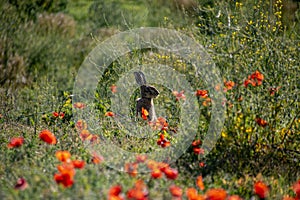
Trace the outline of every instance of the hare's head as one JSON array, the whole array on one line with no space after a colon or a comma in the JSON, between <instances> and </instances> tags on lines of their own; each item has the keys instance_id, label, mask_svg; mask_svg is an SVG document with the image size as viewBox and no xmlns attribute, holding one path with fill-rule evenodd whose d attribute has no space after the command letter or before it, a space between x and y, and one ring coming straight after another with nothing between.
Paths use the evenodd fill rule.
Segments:
<instances>
[{"instance_id":1,"label":"hare's head","mask_svg":"<svg viewBox=\"0 0 300 200\"><path fill-rule=\"evenodd\" d=\"M159 92L156 88L152 86L142 85L141 88L141 94L142 98L156 98L158 96Z\"/></svg>"},{"instance_id":2,"label":"hare's head","mask_svg":"<svg viewBox=\"0 0 300 200\"><path fill-rule=\"evenodd\" d=\"M147 84L145 76L143 73L144 72L138 71L140 72L134 72L135 77L136 81L140 86L141 90L141 97L144 98L154 98L158 96L159 92L155 87L148 85Z\"/></svg>"}]
</instances>

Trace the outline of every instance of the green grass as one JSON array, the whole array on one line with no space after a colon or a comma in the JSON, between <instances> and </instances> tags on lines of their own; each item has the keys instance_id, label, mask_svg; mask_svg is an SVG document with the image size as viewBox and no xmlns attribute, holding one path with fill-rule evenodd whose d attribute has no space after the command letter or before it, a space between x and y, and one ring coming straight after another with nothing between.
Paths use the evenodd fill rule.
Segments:
<instances>
[{"instance_id":1,"label":"green grass","mask_svg":"<svg viewBox=\"0 0 300 200\"><path fill-rule=\"evenodd\" d=\"M253 185L260 180L270 186L269 199L283 199L283 196L297 196L291 187L300 177L300 148L299 83L300 49L299 20L285 25L280 12L280 2L273 8L267 1L244 1L242 6L234 1L199 2L199 8L191 15L183 14L184 18L173 8L164 6L163 2L153 0L151 8L145 1L119 1L120 8L115 13L122 12L139 17L128 18L129 27L121 23L122 19L115 16L110 19L114 23L109 26L91 20L95 13L88 11L95 1L69 1L66 8L54 9L64 13L62 25L51 24L46 16L43 22L9 4L1 3L7 10L0 16L3 27L0 32L0 70L7 70L0 76L0 195L1 199L107 199L110 188L117 185L122 186L122 195L126 197L127 193L139 179L143 180L149 193L149 199L172 199L169 188L173 183L183 189L183 199L186 199L186 188L195 187L202 196L211 188L224 188L229 196L235 194L245 199L259 199L253 190ZM113 143L118 148L134 153L162 152L162 148L156 144L161 131L157 130L151 132L152 136L146 140L130 135L123 125L104 115L113 109L110 87L137 64L166 65L170 66L177 72L187 78L194 92L208 88L201 78L196 78L193 66L182 58L157 50L137 50L121 57L109 66L100 80L95 95L95 101L89 102L83 110L74 108L72 89L78 70L91 49L117 31L146 25L175 29L190 36L207 50L220 72L221 81L234 81L234 88L223 93L226 97L226 113L224 126L217 144L206 157L194 153L192 143L185 151L170 167L179 171L176 180L170 180L164 175L159 179L153 179L149 173L138 173L134 178L124 171L125 163L132 163L136 160L109 159L119 154L118 149L112 149L111 155L104 155L104 161L99 164L93 163L93 154L90 150L88 141L82 141L74 116L84 110L92 116L91 107L96 109L99 129L91 129L92 124L86 123L92 137L97 135L100 146L105 139ZM165 85L153 83L161 93L155 101L157 112L160 116L167 117L170 128L165 134L172 147L180 143L182 135L175 133L180 121L181 104ZM58 150L70 151L72 160L82 160L86 163L84 169L77 169L71 187L65 188L54 181L54 174L59 173L57 167L63 163L54 156ZM207 99L197 96L196 106L200 108L195 139L203 140L211 120L211 105L205 106ZM243 82L257 70L264 76L261 85L245 87ZM50 130L57 138L56 145L50 145L39 139L39 132L45 129ZM139 95L138 86L135 91L129 91L129 118L134 119L135 100ZM11 148L7 146L13 137L24 137L24 144L19 147ZM22 176L29 185L23 190L14 189L16 182ZM205 188L202 192L196 185L196 180L199 175L203 176ZM145 162L138 164L137 172L143 172L150 157ZM8 18L20 25L18 31L10 24ZM264 127L257 123L259 117L269 124ZM106 0L107 11L113 8L112 1ZM63 118L55 117L52 112L65 113ZM147 127L146 123L141 121L130 128L140 126ZM37 12L54 12L50 9L41 8ZM115 170L110 162L118 166L121 171ZM60 15L48 15L58 20ZM201 161L206 166L199 167ZM23 76L26 82L19 81ZM145 7L149 13L145 15Z\"/></svg>"}]
</instances>

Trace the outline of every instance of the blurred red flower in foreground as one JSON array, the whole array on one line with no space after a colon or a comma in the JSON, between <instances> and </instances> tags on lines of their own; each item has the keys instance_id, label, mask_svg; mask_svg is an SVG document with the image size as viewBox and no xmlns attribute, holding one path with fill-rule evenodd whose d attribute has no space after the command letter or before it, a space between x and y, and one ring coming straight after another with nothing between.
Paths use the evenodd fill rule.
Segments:
<instances>
[{"instance_id":1,"label":"blurred red flower in foreground","mask_svg":"<svg viewBox=\"0 0 300 200\"><path fill-rule=\"evenodd\" d=\"M244 81L244 86L247 87L250 83L253 86L257 86L261 85L264 78L263 73L262 75L259 71L255 71L254 73L247 77L249 78Z\"/></svg>"},{"instance_id":2,"label":"blurred red flower in foreground","mask_svg":"<svg viewBox=\"0 0 300 200\"><path fill-rule=\"evenodd\" d=\"M299 180L295 183L294 183L292 187L294 192L296 193L296 199L299 199L300 200L300 180Z\"/></svg>"},{"instance_id":3,"label":"blurred red flower in foreground","mask_svg":"<svg viewBox=\"0 0 300 200\"><path fill-rule=\"evenodd\" d=\"M164 172L165 176L169 179L174 180L178 177L178 171L177 170L170 167L166 167L168 168L165 168L163 172Z\"/></svg>"},{"instance_id":4,"label":"blurred red flower in foreground","mask_svg":"<svg viewBox=\"0 0 300 200\"><path fill-rule=\"evenodd\" d=\"M268 125L267 121L266 121L261 118L256 118L255 120L258 125L262 127L266 127Z\"/></svg>"},{"instance_id":5,"label":"blurred red flower in foreground","mask_svg":"<svg viewBox=\"0 0 300 200\"><path fill-rule=\"evenodd\" d=\"M237 195L231 195L233 196L229 196L227 200L242 200L242 198Z\"/></svg>"},{"instance_id":6,"label":"blurred red flower in foreground","mask_svg":"<svg viewBox=\"0 0 300 200\"><path fill-rule=\"evenodd\" d=\"M18 190L23 190L27 188L28 186L28 185L27 181L23 178L19 178L17 181L17 183L16 183L14 188Z\"/></svg>"},{"instance_id":7,"label":"blurred red flower in foreground","mask_svg":"<svg viewBox=\"0 0 300 200\"><path fill-rule=\"evenodd\" d=\"M72 163L74 167L75 168L79 169L83 169L85 165L85 161L79 160L73 160Z\"/></svg>"},{"instance_id":8,"label":"blurred red flower in foreground","mask_svg":"<svg viewBox=\"0 0 300 200\"><path fill-rule=\"evenodd\" d=\"M197 177L196 183L199 188L199 189L203 191L205 188L202 177L201 175Z\"/></svg>"},{"instance_id":9,"label":"blurred red flower in foreground","mask_svg":"<svg viewBox=\"0 0 300 200\"><path fill-rule=\"evenodd\" d=\"M269 188L266 184L261 181L259 181L255 183L254 186L254 193L257 194L260 199L264 199L268 196L269 192Z\"/></svg>"},{"instance_id":10,"label":"blurred red flower in foreground","mask_svg":"<svg viewBox=\"0 0 300 200\"><path fill-rule=\"evenodd\" d=\"M74 181L72 176L68 173L58 173L60 174L55 174L54 176L54 180L55 180L57 184L61 184L65 187L71 187L73 185Z\"/></svg>"},{"instance_id":11,"label":"blurred red flower in foreground","mask_svg":"<svg viewBox=\"0 0 300 200\"><path fill-rule=\"evenodd\" d=\"M39 135L39 138L45 142L49 144L56 144L57 142L56 138L54 134L48 130L42 130Z\"/></svg>"},{"instance_id":12,"label":"blurred red flower in foreground","mask_svg":"<svg viewBox=\"0 0 300 200\"><path fill-rule=\"evenodd\" d=\"M214 189L209 189L206 193L206 200L225 200L227 196L227 194L225 190L221 188L212 188Z\"/></svg>"},{"instance_id":13,"label":"blurred red flower in foreground","mask_svg":"<svg viewBox=\"0 0 300 200\"><path fill-rule=\"evenodd\" d=\"M75 108L82 109L86 107L87 106L83 103L81 102L77 102L73 104L74 109Z\"/></svg>"},{"instance_id":14,"label":"blurred red flower in foreground","mask_svg":"<svg viewBox=\"0 0 300 200\"><path fill-rule=\"evenodd\" d=\"M194 188L188 188L186 191L186 195L188 199L189 200L205 200L205 198L200 194L198 194L197 190Z\"/></svg>"},{"instance_id":15,"label":"blurred red flower in foreground","mask_svg":"<svg viewBox=\"0 0 300 200\"><path fill-rule=\"evenodd\" d=\"M57 151L55 154L57 159L62 162L66 162L70 160L71 156L71 155L69 151Z\"/></svg>"},{"instance_id":16,"label":"blurred red flower in foreground","mask_svg":"<svg viewBox=\"0 0 300 200\"><path fill-rule=\"evenodd\" d=\"M182 189L179 187L175 185L171 185L169 188L169 190L172 196L175 197L181 197L183 193Z\"/></svg>"},{"instance_id":17,"label":"blurred red flower in foreground","mask_svg":"<svg viewBox=\"0 0 300 200\"><path fill-rule=\"evenodd\" d=\"M24 138L22 137L14 137L16 138L12 138L7 146L9 148L13 148L22 146L22 145L24 142Z\"/></svg>"},{"instance_id":18,"label":"blurred red flower in foreground","mask_svg":"<svg viewBox=\"0 0 300 200\"><path fill-rule=\"evenodd\" d=\"M148 193L149 193L147 188L144 182L142 181L144 180L137 180L135 183L134 187L133 188L128 190L126 195L127 197L127 199L138 200L147 200L148 198Z\"/></svg>"},{"instance_id":19,"label":"blurred red flower in foreground","mask_svg":"<svg viewBox=\"0 0 300 200\"><path fill-rule=\"evenodd\" d=\"M75 172L74 165L71 163L63 163L62 165L58 165L57 168L60 173L54 175L54 180L58 183L56 184L61 184L65 187L70 187L72 186L74 182L74 178Z\"/></svg>"},{"instance_id":20,"label":"blurred red flower in foreground","mask_svg":"<svg viewBox=\"0 0 300 200\"><path fill-rule=\"evenodd\" d=\"M85 162L80 160L71 160L71 155L69 151L57 151L55 155L56 155L57 159L61 161L63 163L62 164L57 166L59 173L58 173L54 175L54 180L58 183L56 184L61 184L65 187L70 187L73 185L74 181L75 172L75 168L80 169L84 168L85 164Z\"/></svg>"},{"instance_id":21,"label":"blurred red flower in foreground","mask_svg":"<svg viewBox=\"0 0 300 200\"><path fill-rule=\"evenodd\" d=\"M151 173L151 177L155 179L161 178L163 174L160 169L156 168L152 170Z\"/></svg>"},{"instance_id":22,"label":"blurred red flower in foreground","mask_svg":"<svg viewBox=\"0 0 300 200\"><path fill-rule=\"evenodd\" d=\"M112 186L109 190L108 196L108 200L121 200L125 199L121 196L122 188L120 185L115 185L117 186Z\"/></svg>"},{"instance_id":23,"label":"blurred red flower in foreground","mask_svg":"<svg viewBox=\"0 0 300 200\"><path fill-rule=\"evenodd\" d=\"M153 160L149 160L147 163L148 168L151 169L151 177L155 179L157 178L161 178L162 174L163 173L164 173L166 178L173 180L175 180L178 176L178 172L177 170L170 167L169 164L162 162L157 162Z\"/></svg>"},{"instance_id":24,"label":"blurred red flower in foreground","mask_svg":"<svg viewBox=\"0 0 300 200\"><path fill-rule=\"evenodd\" d=\"M208 91L206 90L197 90L195 95L199 97L205 98L208 97Z\"/></svg>"},{"instance_id":25,"label":"blurred red flower in foreground","mask_svg":"<svg viewBox=\"0 0 300 200\"><path fill-rule=\"evenodd\" d=\"M126 163L125 166L125 172L127 172L130 176L134 177L138 174L137 167L138 169L138 164L136 163Z\"/></svg>"}]
</instances>

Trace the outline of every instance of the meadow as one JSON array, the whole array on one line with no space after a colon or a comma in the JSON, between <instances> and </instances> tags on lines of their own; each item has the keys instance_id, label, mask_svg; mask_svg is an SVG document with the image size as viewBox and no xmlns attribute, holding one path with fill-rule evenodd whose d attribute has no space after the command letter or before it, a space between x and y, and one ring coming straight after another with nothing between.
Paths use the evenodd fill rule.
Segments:
<instances>
[{"instance_id":1,"label":"meadow","mask_svg":"<svg viewBox=\"0 0 300 200\"><path fill-rule=\"evenodd\" d=\"M267 199L300 200L300 111L299 107L300 37L300 2L290 0L209 1L117 0L90 1L86 0L48 0L20 1L11 0L0 3L0 86L0 199L7 199L169 199L210 200ZM186 36L195 42L190 47L202 47L201 55L209 55L211 69L200 65L201 70L186 58L171 51L164 51L160 48L133 49L102 67L104 51L110 52L107 58L112 58L119 53L119 42L106 49L102 47L125 31L133 31L141 27L154 27L172 30L182 34L177 39L179 44ZM135 115L136 99L140 97L139 87L134 80L133 72L139 69L146 73L147 81L161 92L154 101L158 121L148 123L149 112L143 111L138 120ZM102 74L95 82L92 76L85 77L89 65L96 66ZM78 86L91 84L95 84L92 93ZM124 41L132 42L132 38L123 37ZM216 142L207 147L210 139ZM188 55L197 56L197 50ZM166 41L174 41L170 36ZM216 119L216 113L222 113ZM97 55L97 60L90 59ZM210 135L210 129L215 137Z\"/></svg>"}]
</instances>

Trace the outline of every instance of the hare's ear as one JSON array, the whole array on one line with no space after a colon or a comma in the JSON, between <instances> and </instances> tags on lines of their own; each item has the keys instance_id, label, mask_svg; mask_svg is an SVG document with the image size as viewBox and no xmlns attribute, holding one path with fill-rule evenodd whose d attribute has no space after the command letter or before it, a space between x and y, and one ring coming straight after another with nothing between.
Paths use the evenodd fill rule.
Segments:
<instances>
[{"instance_id":1,"label":"hare's ear","mask_svg":"<svg viewBox=\"0 0 300 200\"><path fill-rule=\"evenodd\" d=\"M139 85L146 85L146 80L144 74L140 71L138 72L134 72L134 74L136 81Z\"/></svg>"}]
</instances>

